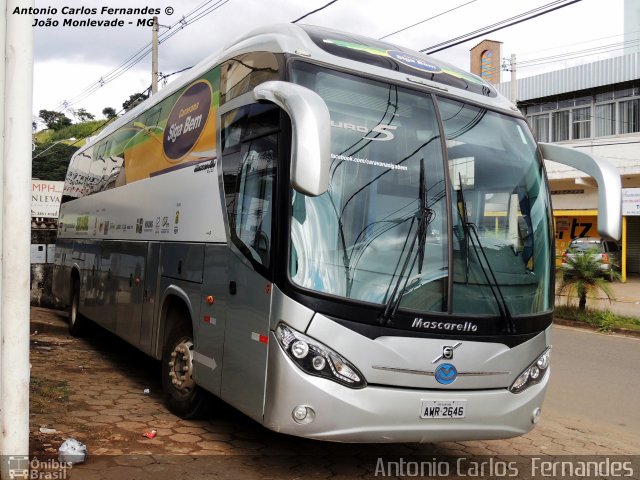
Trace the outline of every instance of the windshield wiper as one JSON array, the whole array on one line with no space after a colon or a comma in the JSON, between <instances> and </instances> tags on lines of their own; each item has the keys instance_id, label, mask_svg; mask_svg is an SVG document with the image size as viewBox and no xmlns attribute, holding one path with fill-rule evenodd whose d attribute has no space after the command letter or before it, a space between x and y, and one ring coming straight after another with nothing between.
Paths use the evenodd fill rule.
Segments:
<instances>
[{"instance_id":1,"label":"windshield wiper","mask_svg":"<svg viewBox=\"0 0 640 480\"><path fill-rule=\"evenodd\" d=\"M461 176L459 173L459 189L457 195L459 213L461 217L466 242L465 253L465 262L466 268L465 275L466 281L468 284L469 262L469 241L471 241L478 263L495 300L501 317L505 323L506 329L508 334L515 333L515 327L513 319L494 272L489 261L477 231L476 225L468 220L468 214L462 185L463 185ZM486 267L482 264L482 260L484 260ZM478 252L478 248L482 255L481 257Z\"/></svg>"},{"instance_id":2,"label":"windshield wiper","mask_svg":"<svg viewBox=\"0 0 640 480\"><path fill-rule=\"evenodd\" d=\"M420 160L419 197L419 209L417 213L418 225L401 270L397 280L379 319L381 325L391 325L407 286L411 272L418 260L418 273L422 273L424 258L427 229L433 218L434 211L427 206L427 194L425 184L425 177L424 158ZM398 259L396 266L395 272L400 261L410 235L412 227L415 221L415 217L410 224L403 248ZM408 273L405 279L405 273L417 241L418 245L418 250L414 258ZM404 279L404 284L400 290L400 285Z\"/></svg>"}]
</instances>

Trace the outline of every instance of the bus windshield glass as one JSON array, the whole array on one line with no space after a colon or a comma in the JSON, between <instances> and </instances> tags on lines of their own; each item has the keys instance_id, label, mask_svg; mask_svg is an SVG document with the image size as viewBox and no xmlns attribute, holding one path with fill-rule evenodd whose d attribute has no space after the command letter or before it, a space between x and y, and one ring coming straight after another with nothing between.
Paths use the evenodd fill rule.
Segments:
<instances>
[{"instance_id":1,"label":"bus windshield glass","mask_svg":"<svg viewBox=\"0 0 640 480\"><path fill-rule=\"evenodd\" d=\"M325 100L331 115L332 137L329 191L318 197L309 197L293 190L290 229L289 276L300 287L331 295L383 305L393 302L401 309L424 313L446 312L470 315L497 315L502 311L498 302L506 303L511 315L539 313L551 308L545 280L549 266L549 215L541 162L525 124L511 118L444 99L435 100L431 95L349 74L332 71L301 62L294 63L292 80L315 91ZM442 139L436 109L440 108L447 138ZM482 293L474 293L472 299L464 298L474 287ZM471 223L478 235L472 240ZM505 298L491 294L498 289Z\"/></svg>"}]
</instances>

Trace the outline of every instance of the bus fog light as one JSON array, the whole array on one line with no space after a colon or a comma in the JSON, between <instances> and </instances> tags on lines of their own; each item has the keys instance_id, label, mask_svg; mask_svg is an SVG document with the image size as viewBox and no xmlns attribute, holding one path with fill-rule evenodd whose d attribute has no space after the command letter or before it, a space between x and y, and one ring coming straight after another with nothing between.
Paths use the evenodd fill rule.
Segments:
<instances>
[{"instance_id":1,"label":"bus fog light","mask_svg":"<svg viewBox=\"0 0 640 480\"><path fill-rule=\"evenodd\" d=\"M533 413L532 414L532 422L533 424L537 424L539 422L541 414L541 408L537 407L539 408L534 409Z\"/></svg>"},{"instance_id":2,"label":"bus fog light","mask_svg":"<svg viewBox=\"0 0 640 480\"><path fill-rule=\"evenodd\" d=\"M325 359L321 356L317 356L313 358L312 363L313 367L317 370L321 370L325 367L326 363Z\"/></svg>"},{"instance_id":3,"label":"bus fog light","mask_svg":"<svg viewBox=\"0 0 640 480\"><path fill-rule=\"evenodd\" d=\"M294 342L291 348L291 352L296 358L300 359L304 358L308 354L309 348L308 344L303 341L299 340L295 342Z\"/></svg>"},{"instance_id":4,"label":"bus fog light","mask_svg":"<svg viewBox=\"0 0 640 480\"><path fill-rule=\"evenodd\" d=\"M292 414L294 421L300 424L307 424L313 422L315 419L315 411L310 407L302 405L298 405L293 409Z\"/></svg>"}]
</instances>

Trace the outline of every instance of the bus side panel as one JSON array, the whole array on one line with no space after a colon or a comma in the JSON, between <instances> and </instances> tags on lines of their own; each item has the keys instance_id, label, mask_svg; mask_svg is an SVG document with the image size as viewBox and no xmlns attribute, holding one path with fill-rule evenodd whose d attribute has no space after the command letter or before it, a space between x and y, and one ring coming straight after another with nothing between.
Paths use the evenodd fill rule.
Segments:
<instances>
[{"instance_id":1,"label":"bus side panel","mask_svg":"<svg viewBox=\"0 0 640 480\"><path fill-rule=\"evenodd\" d=\"M115 334L137 347L140 347L140 340L145 271L145 266L148 246L147 242L113 242L116 248L111 257L112 278L116 287L115 298Z\"/></svg>"},{"instance_id":2,"label":"bus side panel","mask_svg":"<svg viewBox=\"0 0 640 480\"><path fill-rule=\"evenodd\" d=\"M229 277L227 265L228 246L224 245L206 245L203 274L203 294L201 300L201 317L196 323L194 332L195 336L194 375L196 382L204 388L219 396L221 384L223 363L223 351L227 314L229 302Z\"/></svg>"},{"instance_id":3,"label":"bus side panel","mask_svg":"<svg viewBox=\"0 0 640 480\"><path fill-rule=\"evenodd\" d=\"M74 241L71 239L62 239L58 238L55 249L52 282L52 292L63 304L67 305L70 301L71 287L70 283L71 267L71 259Z\"/></svg>"},{"instance_id":4,"label":"bus side panel","mask_svg":"<svg viewBox=\"0 0 640 480\"><path fill-rule=\"evenodd\" d=\"M163 243L161 246L161 268L162 276L185 280L192 282L202 283L204 256L204 244L174 243Z\"/></svg>"},{"instance_id":5,"label":"bus side panel","mask_svg":"<svg viewBox=\"0 0 640 480\"><path fill-rule=\"evenodd\" d=\"M156 337L155 332L158 327L158 299L160 284L160 252L161 244L157 242L149 242L148 246L146 264L146 270L144 278L144 286L139 348L146 353L152 355L153 342Z\"/></svg>"},{"instance_id":6,"label":"bus side panel","mask_svg":"<svg viewBox=\"0 0 640 480\"><path fill-rule=\"evenodd\" d=\"M99 268L101 262L102 250L100 242L86 240L81 242L76 242L76 251L73 256L82 268L80 279L80 290L81 310L84 315L94 321L98 321L103 311L102 307L104 291L101 275Z\"/></svg>"},{"instance_id":7,"label":"bus side panel","mask_svg":"<svg viewBox=\"0 0 640 480\"><path fill-rule=\"evenodd\" d=\"M159 293L156 297L159 305L156 309L156 320L150 332L152 336L151 355L158 359L161 358L164 342L164 336L172 327L163 323L166 319L162 318L165 302L170 301L169 297L173 296L175 300L181 301L188 309L190 318L186 320L191 322L192 330L195 337L199 309L202 292L202 272L204 260L205 244L173 243L159 243Z\"/></svg>"},{"instance_id":8,"label":"bus side panel","mask_svg":"<svg viewBox=\"0 0 640 480\"><path fill-rule=\"evenodd\" d=\"M74 242L71 252L71 268L70 274L72 274L74 269L79 273L80 290L79 309L81 314L91 318L90 314L92 307L92 296L93 292L87 288L87 283L91 277L91 267L95 265L97 252L99 255L99 246L93 242L85 240Z\"/></svg>"}]
</instances>

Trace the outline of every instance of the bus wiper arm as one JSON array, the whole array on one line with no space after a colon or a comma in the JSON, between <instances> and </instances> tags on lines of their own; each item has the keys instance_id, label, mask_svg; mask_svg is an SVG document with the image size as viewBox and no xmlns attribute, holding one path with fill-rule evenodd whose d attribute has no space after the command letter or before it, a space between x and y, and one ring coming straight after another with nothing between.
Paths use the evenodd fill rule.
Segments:
<instances>
[{"instance_id":1,"label":"bus wiper arm","mask_svg":"<svg viewBox=\"0 0 640 480\"><path fill-rule=\"evenodd\" d=\"M379 319L381 325L391 325L405 291L410 275L415 265L416 261L419 261L419 273L421 273L424 260L424 252L427 228L433 218L434 211L427 206L427 196L425 184L425 178L424 159L421 159L420 170L419 200L420 202L418 214L418 225L399 275L392 292ZM418 242L418 250L413 259L411 266L405 278L405 272L415 247L416 242ZM413 224L412 220L405 242L405 246L411 231ZM404 279L404 284L400 291L400 285Z\"/></svg>"},{"instance_id":2,"label":"bus wiper arm","mask_svg":"<svg viewBox=\"0 0 640 480\"><path fill-rule=\"evenodd\" d=\"M467 243L466 261L467 269L466 273L468 276L469 264L469 259L468 242L470 240L481 270L496 302L501 317L505 323L506 329L508 334L515 333L515 325L509 309L501 289L478 234L476 225L468 220L466 203L462 186L462 181L460 177L460 188L458 192L458 205L461 210L462 223ZM482 264L483 259L486 267Z\"/></svg>"}]
</instances>

